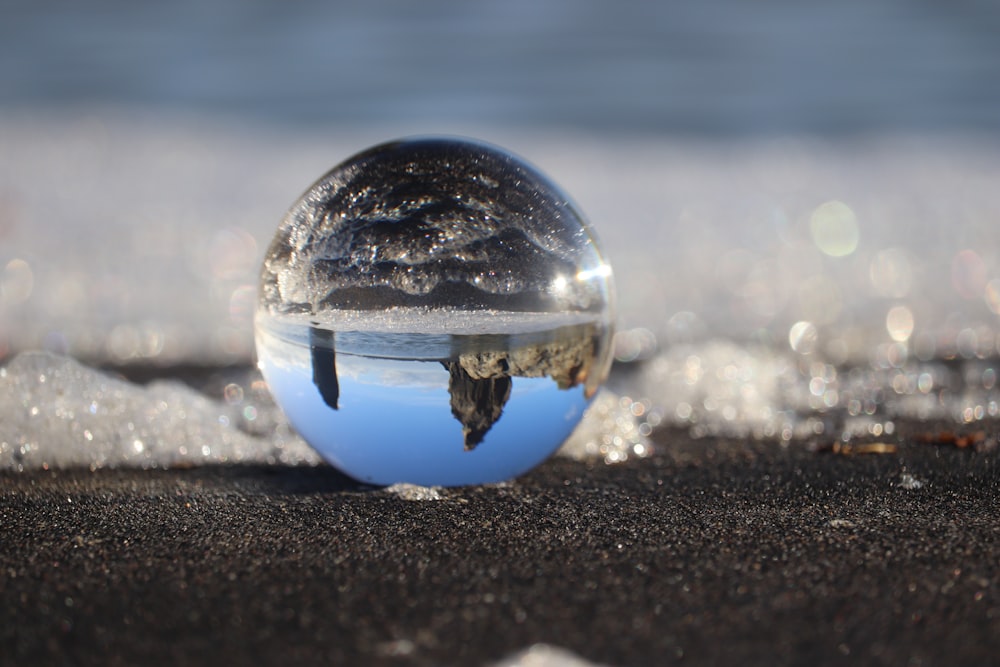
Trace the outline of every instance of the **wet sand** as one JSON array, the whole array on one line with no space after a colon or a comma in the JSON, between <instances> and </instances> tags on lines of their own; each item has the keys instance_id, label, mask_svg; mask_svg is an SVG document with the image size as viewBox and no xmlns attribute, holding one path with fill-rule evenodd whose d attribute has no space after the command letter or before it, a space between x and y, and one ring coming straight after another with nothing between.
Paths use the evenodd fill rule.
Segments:
<instances>
[{"instance_id":1,"label":"wet sand","mask_svg":"<svg viewBox=\"0 0 1000 667\"><path fill-rule=\"evenodd\" d=\"M441 500L411 501L389 491L360 487L329 468L209 467L163 471L55 471L0 475L0 650L7 665L242 664L489 664L539 641L557 645L593 662L612 664L838 664L933 665L988 664L1000 654L1000 471L997 451L916 442L911 436L928 426L903 424L897 453L848 455L767 444L689 439L682 432L660 432L658 457L612 466L556 458L512 484L441 491Z\"/></svg>"}]
</instances>

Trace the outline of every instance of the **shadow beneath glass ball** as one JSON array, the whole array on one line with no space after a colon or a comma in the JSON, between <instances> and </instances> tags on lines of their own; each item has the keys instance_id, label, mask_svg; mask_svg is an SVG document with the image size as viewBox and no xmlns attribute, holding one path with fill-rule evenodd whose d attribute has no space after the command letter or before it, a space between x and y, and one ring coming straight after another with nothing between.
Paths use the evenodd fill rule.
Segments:
<instances>
[{"instance_id":1,"label":"shadow beneath glass ball","mask_svg":"<svg viewBox=\"0 0 1000 667\"><path fill-rule=\"evenodd\" d=\"M197 480L201 487L211 490L234 490L249 493L271 495L305 495L350 492L371 492L380 488L359 482L326 464L314 466L260 465L233 464L229 465L208 465L190 469L186 474Z\"/></svg>"}]
</instances>

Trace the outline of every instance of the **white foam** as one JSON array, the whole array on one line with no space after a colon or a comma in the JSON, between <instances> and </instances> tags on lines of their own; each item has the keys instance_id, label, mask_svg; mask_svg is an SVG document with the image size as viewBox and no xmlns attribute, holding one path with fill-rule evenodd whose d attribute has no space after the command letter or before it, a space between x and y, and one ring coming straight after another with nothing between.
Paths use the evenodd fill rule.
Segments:
<instances>
[{"instance_id":1,"label":"white foam","mask_svg":"<svg viewBox=\"0 0 1000 667\"><path fill-rule=\"evenodd\" d=\"M607 463L618 463L634 458L642 458L653 454L653 446L648 437L653 428L647 420L649 405L602 389L588 408L582 421L559 451L558 455L579 460L602 459Z\"/></svg>"},{"instance_id":2,"label":"white foam","mask_svg":"<svg viewBox=\"0 0 1000 667\"><path fill-rule=\"evenodd\" d=\"M892 417L949 418L964 424L1000 417L995 358L1000 348L1000 263L993 224L999 213L1000 144L994 139L876 137L859 143L773 138L727 145L656 138L499 134L488 129L473 133L528 157L574 196L590 219L615 269L621 329L644 332L619 358L646 360L592 410L601 426L588 417L564 452L616 459L647 444L632 437L662 419L701 435L726 434L767 438L834 438L890 433ZM96 362L249 363L253 353L253 317L260 256L289 203L315 178L343 157L394 134L380 129L319 139L314 134L226 128L209 122L99 113L85 119L41 114L4 117L0 127L0 359L23 350L48 349ZM0 452L5 468L44 463L168 465L173 461L285 459L296 440L272 405L252 424L241 422L233 407L174 384L136 387L70 364L64 357L11 361L1 386ZM813 219L832 200L850 209L859 240L853 252L840 257L814 229ZM74 377L61 397L32 376L49 366ZM815 333L811 351L788 347L791 330ZM95 400L99 406L117 402L116 412L85 414ZM933 363L939 357L960 360L962 367Z\"/></svg>"},{"instance_id":3,"label":"white foam","mask_svg":"<svg viewBox=\"0 0 1000 667\"><path fill-rule=\"evenodd\" d=\"M212 400L177 382L160 382L142 386L119 380L67 358L45 353L26 353L15 358L0 371L0 469L24 470L51 467L160 467L222 463L263 463L316 464L320 459L304 442L277 423L265 434L255 435L236 427L240 422L237 408Z\"/></svg>"},{"instance_id":4,"label":"white foam","mask_svg":"<svg viewBox=\"0 0 1000 667\"><path fill-rule=\"evenodd\" d=\"M316 465L322 460L292 429L264 390L258 372L252 371L244 382L233 384L242 398L230 402L212 399L177 381L160 381L144 386L121 380L84 365L71 358L47 353L24 353L0 369L0 469L15 470L80 467L130 467L153 468L213 464L261 464ZM602 392L560 454L577 458L600 458L617 462L651 450L644 436L640 435L639 422L620 397ZM409 488L390 489L405 499L428 499L434 494L413 494ZM244 391L243 386L261 389Z\"/></svg>"},{"instance_id":5,"label":"white foam","mask_svg":"<svg viewBox=\"0 0 1000 667\"><path fill-rule=\"evenodd\" d=\"M430 487L407 483L397 483L383 489L387 492L395 495L403 500L412 501L419 501L438 500L442 499L441 491L441 487Z\"/></svg>"}]
</instances>

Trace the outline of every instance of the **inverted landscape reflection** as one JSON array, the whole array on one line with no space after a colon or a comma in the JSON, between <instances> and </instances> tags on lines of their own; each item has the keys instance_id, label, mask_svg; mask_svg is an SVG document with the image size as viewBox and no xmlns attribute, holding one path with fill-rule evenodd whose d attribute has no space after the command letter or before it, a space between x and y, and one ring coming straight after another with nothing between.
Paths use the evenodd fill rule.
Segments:
<instances>
[{"instance_id":1,"label":"inverted landscape reflection","mask_svg":"<svg viewBox=\"0 0 1000 667\"><path fill-rule=\"evenodd\" d=\"M447 486L501 481L519 475L544 460L564 442L579 421L589 401L582 384L561 387L553 377L515 377L502 372L492 377L472 378L457 359L378 357L336 351L336 333L310 326L308 333L297 338L268 331L258 332L259 363L270 388L299 433L338 468L362 482L386 485L399 482Z\"/></svg>"}]
</instances>

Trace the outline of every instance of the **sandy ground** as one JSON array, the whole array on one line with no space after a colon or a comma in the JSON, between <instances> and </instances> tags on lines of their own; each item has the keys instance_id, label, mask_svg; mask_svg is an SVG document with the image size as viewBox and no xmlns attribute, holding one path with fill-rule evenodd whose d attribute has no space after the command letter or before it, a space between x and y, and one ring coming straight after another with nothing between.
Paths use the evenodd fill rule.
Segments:
<instances>
[{"instance_id":1,"label":"sandy ground","mask_svg":"<svg viewBox=\"0 0 1000 667\"><path fill-rule=\"evenodd\" d=\"M690 439L678 432L662 432L659 457L612 466L556 459L511 484L440 491L439 500L409 501L404 494L359 487L329 468L211 467L163 471L58 471L0 475L0 662L11 665L226 664L489 664L539 641L554 644L593 662L612 664L787 664L984 665L1000 656L1000 468L997 452L917 442L908 436L926 425L903 425L896 453L856 455L809 452L805 447Z\"/></svg>"}]
</instances>

